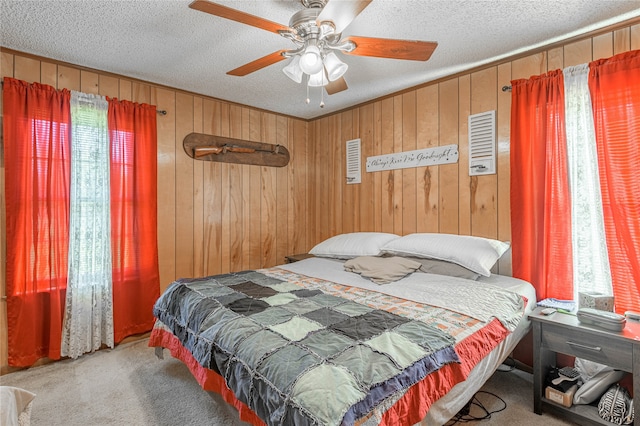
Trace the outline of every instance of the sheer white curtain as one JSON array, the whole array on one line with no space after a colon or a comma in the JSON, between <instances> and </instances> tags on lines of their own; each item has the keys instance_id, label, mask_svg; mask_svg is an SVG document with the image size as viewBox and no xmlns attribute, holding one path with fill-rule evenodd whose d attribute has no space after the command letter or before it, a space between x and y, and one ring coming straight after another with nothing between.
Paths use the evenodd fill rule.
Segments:
<instances>
[{"instance_id":1,"label":"sheer white curtain","mask_svg":"<svg viewBox=\"0 0 640 426\"><path fill-rule=\"evenodd\" d=\"M71 150L70 223L69 262L65 313L63 326L61 355L76 358L84 353L96 350L103 344L114 347L112 296L112 275L110 215L110 150L107 119L108 103L104 97L71 91L71 119L72 127Z\"/></svg>"},{"instance_id":2,"label":"sheer white curtain","mask_svg":"<svg viewBox=\"0 0 640 426\"><path fill-rule=\"evenodd\" d=\"M589 291L612 295L611 275L607 251L603 216L593 115L588 83L589 64L581 65L564 69L565 101L565 114L568 164L572 214L572 234L574 277L574 300L578 300L578 291Z\"/></svg>"}]
</instances>

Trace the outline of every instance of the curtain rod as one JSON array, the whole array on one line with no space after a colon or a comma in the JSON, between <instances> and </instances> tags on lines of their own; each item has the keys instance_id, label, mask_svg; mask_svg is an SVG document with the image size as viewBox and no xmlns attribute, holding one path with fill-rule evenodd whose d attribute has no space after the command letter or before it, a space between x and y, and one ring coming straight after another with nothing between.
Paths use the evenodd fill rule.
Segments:
<instances>
[{"instance_id":1,"label":"curtain rod","mask_svg":"<svg viewBox=\"0 0 640 426\"><path fill-rule=\"evenodd\" d=\"M506 85L502 87L502 91L505 92L510 91L512 90L512 86L511 86Z\"/></svg>"}]
</instances>

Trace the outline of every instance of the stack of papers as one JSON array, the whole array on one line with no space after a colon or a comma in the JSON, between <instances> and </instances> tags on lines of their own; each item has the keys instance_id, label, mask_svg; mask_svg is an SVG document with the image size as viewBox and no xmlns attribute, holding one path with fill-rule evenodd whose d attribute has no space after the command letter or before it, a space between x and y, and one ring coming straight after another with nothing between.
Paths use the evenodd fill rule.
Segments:
<instances>
[{"instance_id":1,"label":"stack of papers","mask_svg":"<svg viewBox=\"0 0 640 426\"><path fill-rule=\"evenodd\" d=\"M537 302L537 306L553 308L571 312L575 309L576 305L573 300L563 300L552 298L547 298Z\"/></svg>"}]
</instances>

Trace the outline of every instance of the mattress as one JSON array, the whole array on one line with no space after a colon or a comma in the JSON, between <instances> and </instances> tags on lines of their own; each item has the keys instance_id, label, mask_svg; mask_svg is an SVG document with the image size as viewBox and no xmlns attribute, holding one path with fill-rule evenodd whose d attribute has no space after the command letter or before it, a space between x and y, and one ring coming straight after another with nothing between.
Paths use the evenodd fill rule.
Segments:
<instances>
[{"instance_id":1,"label":"mattress","mask_svg":"<svg viewBox=\"0 0 640 426\"><path fill-rule=\"evenodd\" d=\"M233 393L227 400L240 409L240 415L255 424L398 424L443 424L458 411L493 372L528 329L526 313L535 301L534 289L525 282L506 277L494 276L476 281L417 272L398 281L381 286L345 270L341 261L314 258L273 268L174 282L153 308L158 320L149 345L171 347L198 377L218 374ZM359 357L375 360L375 368L365 367ZM210 311L198 311L196 307L207 306ZM218 391L225 392L218 379ZM264 346L267 341L273 341L272 347ZM329 344L319 339L328 336Z\"/></svg>"}]
</instances>

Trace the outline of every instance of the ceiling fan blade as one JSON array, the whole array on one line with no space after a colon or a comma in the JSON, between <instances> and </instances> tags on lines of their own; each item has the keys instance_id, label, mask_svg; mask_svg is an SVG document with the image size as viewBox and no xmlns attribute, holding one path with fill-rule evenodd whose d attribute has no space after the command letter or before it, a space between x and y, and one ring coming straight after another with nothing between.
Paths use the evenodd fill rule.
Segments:
<instances>
[{"instance_id":1,"label":"ceiling fan blade","mask_svg":"<svg viewBox=\"0 0 640 426\"><path fill-rule=\"evenodd\" d=\"M318 16L316 20L319 23L325 21L332 21L336 28L336 33L340 33L366 8L372 0L329 0Z\"/></svg>"},{"instance_id":2,"label":"ceiling fan blade","mask_svg":"<svg viewBox=\"0 0 640 426\"><path fill-rule=\"evenodd\" d=\"M287 50L279 50L263 57L246 64L226 73L229 75L238 76L244 76L278 62L287 59L281 54Z\"/></svg>"},{"instance_id":3,"label":"ceiling fan blade","mask_svg":"<svg viewBox=\"0 0 640 426\"><path fill-rule=\"evenodd\" d=\"M349 36L344 40L353 42L356 46L354 50L350 52L344 51L344 53L354 55L396 59L422 61L428 60L437 46L437 42L431 42L408 40L401 40L353 36Z\"/></svg>"},{"instance_id":4,"label":"ceiling fan blade","mask_svg":"<svg viewBox=\"0 0 640 426\"><path fill-rule=\"evenodd\" d=\"M194 0L189 6L190 8L224 18L245 24L279 34L279 31L292 31L289 27L231 8L205 0Z\"/></svg>"},{"instance_id":5,"label":"ceiling fan blade","mask_svg":"<svg viewBox=\"0 0 640 426\"><path fill-rule=\"evenodd\" d=\"M328 83L325 87L326 92L330 95L343 91L348 89L346 81L343 77L340 77L340 78L334 81Z\"/></svg>"}]
</instances>

